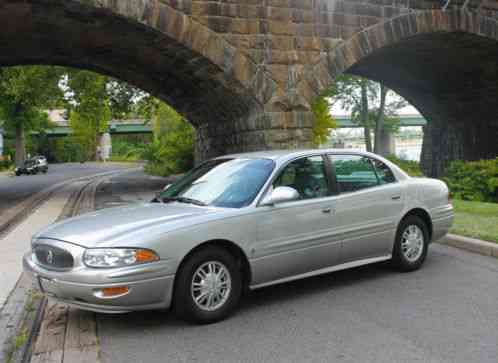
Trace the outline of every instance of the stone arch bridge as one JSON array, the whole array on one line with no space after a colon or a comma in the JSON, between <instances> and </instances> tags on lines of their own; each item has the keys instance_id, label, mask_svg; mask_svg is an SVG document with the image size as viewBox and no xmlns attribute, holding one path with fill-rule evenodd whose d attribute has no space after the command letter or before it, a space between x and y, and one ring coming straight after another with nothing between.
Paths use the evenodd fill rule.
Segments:
<instances>
[{"instance_id":1,"label":"stone arch bridge","mask_svg":"<svg viewBox=\"0 0 498 363\"><path fill-rule=\"evenodd\" d=\"M13 0L0 0L0 65L41 64L56 64L95 70L129 82L165 100L188 118L197 129L197 155L200 159L223 153L264 149L311 146L313 118L311 105L319 94L332 85L335 77L343 72L361 75L382 82L402 95L417 107L429 122L424 142L423 161L425 170L432 175L440 175L449 161L456 158L471 159L496 156L498 152L498 113L496 109L498 94L498 2L493 0Z\"/></svg>"}]
</instances>

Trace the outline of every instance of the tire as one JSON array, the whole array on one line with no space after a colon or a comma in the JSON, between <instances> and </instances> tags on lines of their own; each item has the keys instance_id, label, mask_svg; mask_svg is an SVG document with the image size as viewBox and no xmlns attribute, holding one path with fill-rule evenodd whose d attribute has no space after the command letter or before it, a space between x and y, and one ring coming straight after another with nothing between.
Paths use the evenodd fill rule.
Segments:
<instances>
[{"instance_id":1,"label":"tire","mask_svg":"<svg viewBox=\"0 0 498 363\"><path fill-rule=\"evenodd\" d=\"M402 220L399 225L397 231L393 249L393 253L391 262L394 267L399 270L405 272L413 271L419 269L425 261L427 255L429 242L429 232L426 223L420 218L413 215L409 215ZM411 242L406 240L410 235L414 237ZM417 235L421 238L416 238Z\"/></svg>"},{"instance_id":2,"label":"tire","mask_svg":"<svg viewBox=\"0 0 498 363\"><path fill-rule=\"evenodd\" d=\"M236 307L240 299L242 288L242 275L233 256L224 249L216 246L209 246L196 252L185 261L179 269L175 283L175 288L173 300L173 307L176 314L181 318L191 323L204 324L213 323L224 319L230 315ZM212 288L219 292L215 297L211 299L211 306L209 307L209 291L209 287L205 285L210 283L209 270L210 265L219 275L222 279L211 283L215 284ZM224 287L220 290L216 290L216 284L223 282ZM204 273L205 279L201 279L202 274L201 269ZM200 295L208 295L208 299ZM217 274L210 274L214 277ZM200 303L196 302L196 297ZM204 304L204 308L200 307Z\"/></svg>"}]
</instances>

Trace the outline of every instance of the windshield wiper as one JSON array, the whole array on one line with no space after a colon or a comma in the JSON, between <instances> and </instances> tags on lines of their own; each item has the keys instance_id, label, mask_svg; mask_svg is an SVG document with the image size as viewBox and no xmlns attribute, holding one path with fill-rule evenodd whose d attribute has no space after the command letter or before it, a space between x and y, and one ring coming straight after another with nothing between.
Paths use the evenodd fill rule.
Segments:
<instances>
[{"instance_id":1,"label":"windshield wiper","mask_svg":"<svg viewBox=\"0 0 498 363\"><path fill-rule=\"evenodd\" d=\"M167 197L161 198L162 202L165 203L176 202L192 204L200 206L207 206L207 204L199 200L194 199L185 197L178 196L180 197Z\"/></svg>"}]
</instances>

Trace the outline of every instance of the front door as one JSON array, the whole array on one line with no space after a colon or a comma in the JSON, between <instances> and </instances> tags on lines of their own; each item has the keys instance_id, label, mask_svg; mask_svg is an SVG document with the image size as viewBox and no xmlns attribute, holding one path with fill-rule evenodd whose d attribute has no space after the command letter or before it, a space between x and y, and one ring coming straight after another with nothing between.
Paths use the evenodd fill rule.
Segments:
<instances>
[{"instance_id":1,"label":"front door","mask_svg":"<svg viewBox=\"0 0 498 363\"><path fill-rule=\"evenodd\" d=\"M261 208L257 218L257 241L255 245L252 263L253 267L253 284L257 285L302 274L335 265L339 261L340 241L332 238L335 226L334 207L334 198L330 194L329 181L327 177L326 167L323 156L312 156L298 159L285 166L282 171L273 182L272 188L287 186L296 189L300 195L299 200Z\"/></svg>"}]
</instances>

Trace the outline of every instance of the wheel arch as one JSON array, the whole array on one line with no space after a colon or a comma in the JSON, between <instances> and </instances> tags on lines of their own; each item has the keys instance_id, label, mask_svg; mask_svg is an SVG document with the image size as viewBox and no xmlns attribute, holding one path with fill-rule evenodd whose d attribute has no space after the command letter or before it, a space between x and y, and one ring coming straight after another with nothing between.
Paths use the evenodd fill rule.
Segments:
<instances>
[{"instance_id":1,"label":"wheel arch","mask_svg":"<svg viewBox=\"0 0 498 363\"><path fill-rule=\"evenodd\" d=\"M425 209L421 208L417 207L419 208L414 208L405 213L405 215L401 218L400 223L406 218L409 216L416 216L423 220L426 225L428 229L429 235L429 241L433 240L432 239L433 233L433 225L432 220L430 215Z\"/></svg>"},{"instance_id":2,"label":"wheel arch","mask_svg":"<svg viewBox=\"0 0 498 363\"><path fill-rule=\"evenodd\" d=\"M188 252L183 258L178 266L177 271L181 269L187 260L198 251L211 246L217 246L222 248L229 252L235 259L242 273L242 279L243 289L247 289L251 281L252 273L248 257L241 247L232 241L224 239L212 239L214 240L209 240L197 245ZM176 286L176 276L175 278L175 288Z\"/></svg>"}]
</instances>

